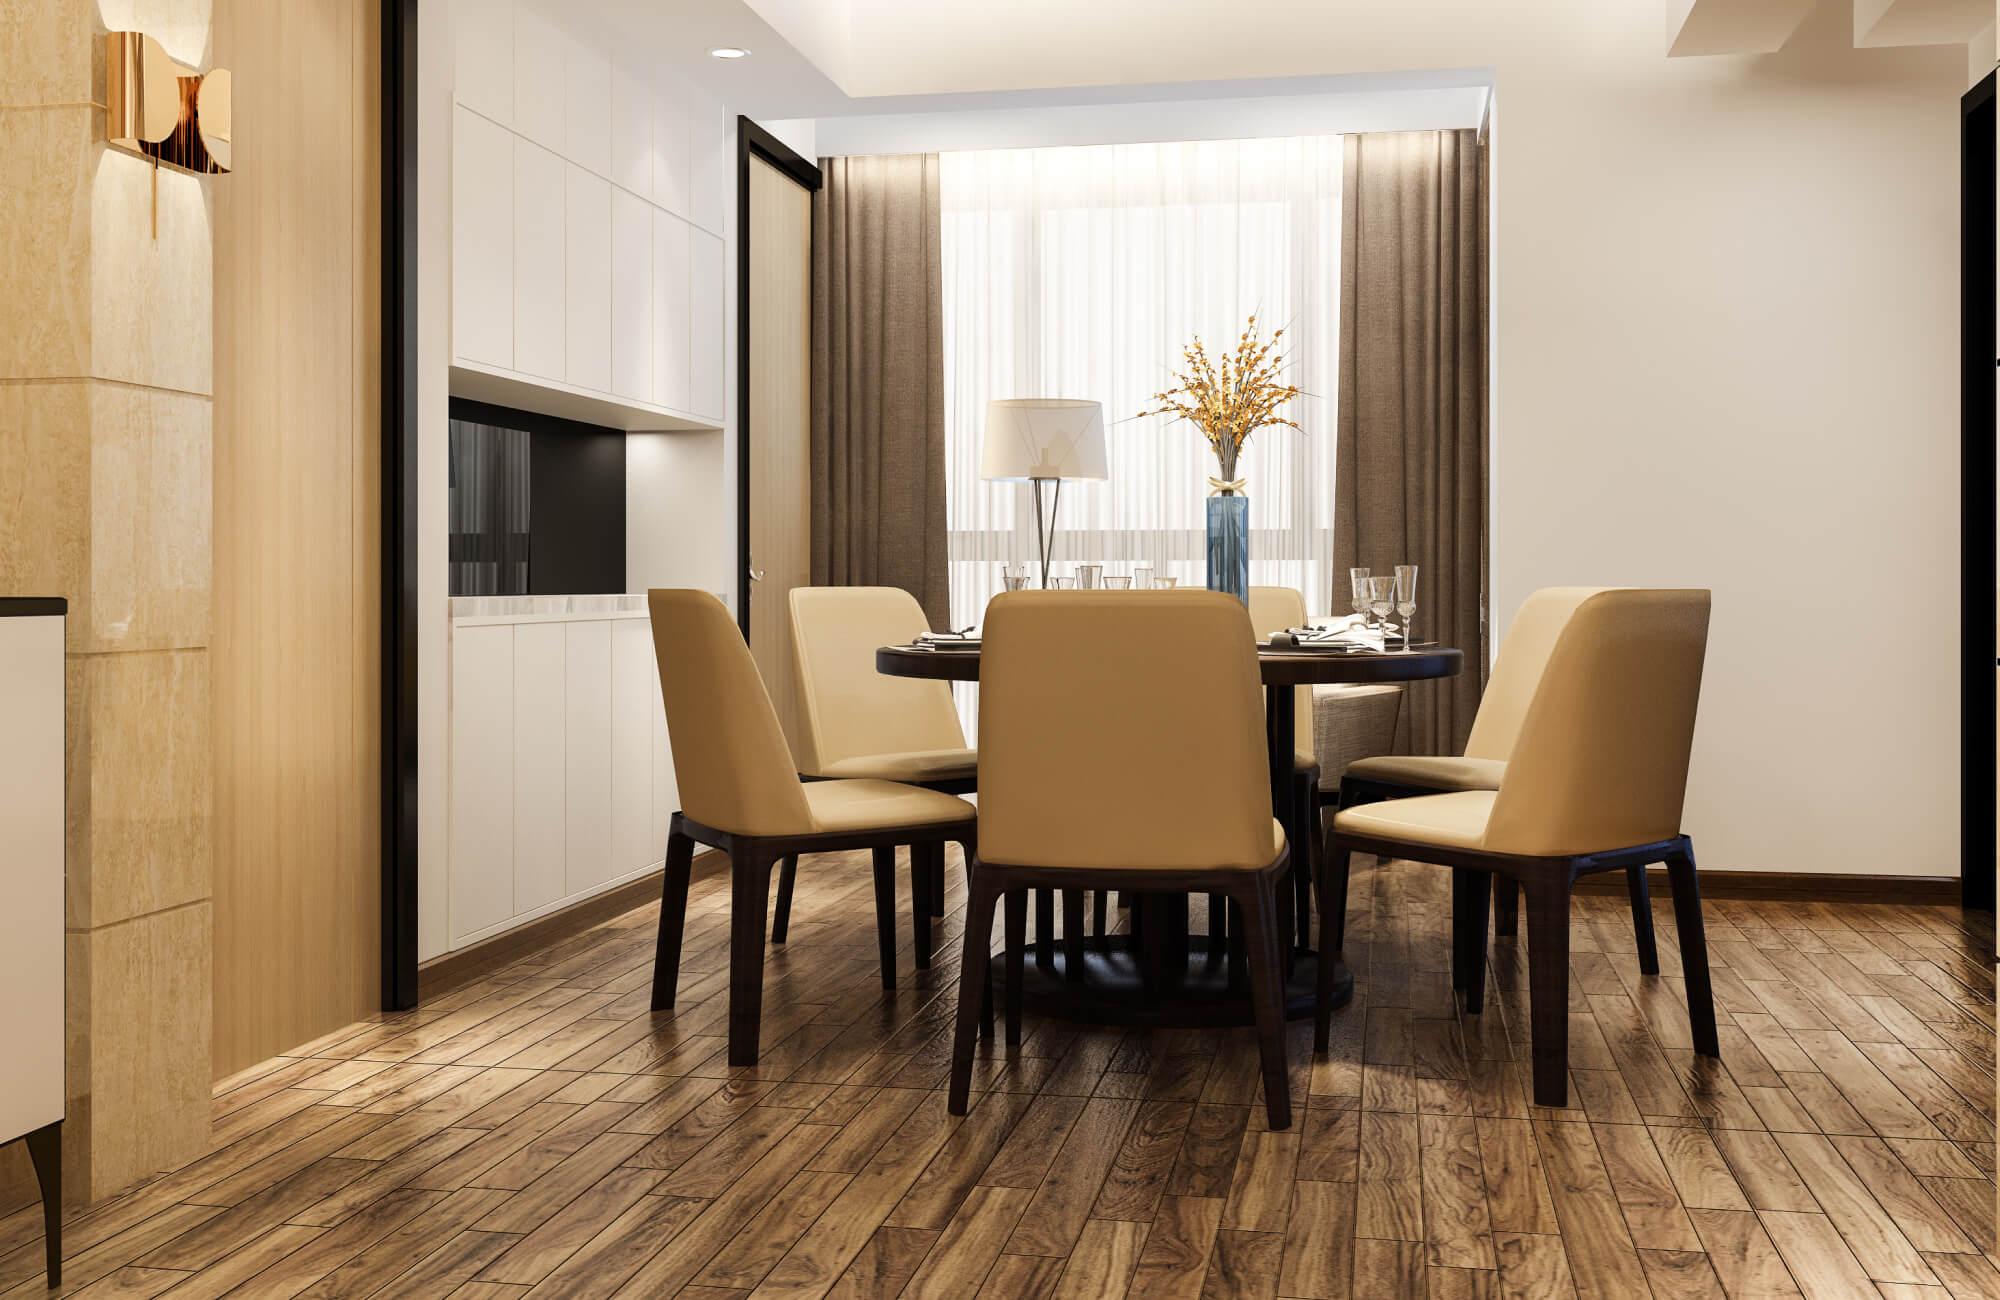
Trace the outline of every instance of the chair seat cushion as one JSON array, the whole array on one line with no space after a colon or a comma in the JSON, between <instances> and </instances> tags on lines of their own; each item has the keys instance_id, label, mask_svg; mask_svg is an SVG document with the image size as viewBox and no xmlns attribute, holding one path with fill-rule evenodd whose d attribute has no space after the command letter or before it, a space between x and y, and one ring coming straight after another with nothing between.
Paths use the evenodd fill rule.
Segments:
<instances>
[{"instance_id":1,"label":"chair seat cushion","mask_svg":"<svg viewBox=\"0 0 2000 1300\"><path fill-rule=\"evenodd\" d=\"M974 806L959 797L917 787L879 780L854 779L804 783L802 789L817 829L822 832L853 832L974 820Z\"/></svg>"},{"instance_id":2,"label":"chair seat cushion","mask_svg":"<svg viewBox=\"0 0 2000 1300\"><path fill-rule=\"evenodd\" d=\"M1498 789L1506 768L1506 760L1450 757L1384 755L1357 760L1346 767L1345 774L1353 777L1441 791L1490 791Z\"/></svg>"},{"instance_id":3,"label":"chair seat cushion","mask_svg":"<svg viewBox=\"0 0 2000 1300\"><path fill-rule=\"evenodd\" d=\"M821 771L809 774L829 779L865 779L881 781L923 782L969 778L977 774L977 750L969 748L960 748L863 755L846 758L827 765Z\"/></svg>"},{"instance_id":4,"label":"chair seat cushion","mask_svg":"<svg viewBox=\"0 0 2000 1300\"><path fill-rule=\"evenodd\" d=\"M1318 765L1317 755L1310 748L1297 748L1295 752L1295 771L1302 773L1317 769Z\"/></svg>"},{"instance_id":5,"label":"chair seat cushion","mask_svg":"<svg viewBox=\"0 0 2000 1300\"><path fill-rule=\"evenodd\" d=\"M1476 849L1481 847L1496 791L1463 791L1375 802L1340 811L1332 822L1335 835L1344 833L1449 848Z\"/></svg>"}]
</instances>

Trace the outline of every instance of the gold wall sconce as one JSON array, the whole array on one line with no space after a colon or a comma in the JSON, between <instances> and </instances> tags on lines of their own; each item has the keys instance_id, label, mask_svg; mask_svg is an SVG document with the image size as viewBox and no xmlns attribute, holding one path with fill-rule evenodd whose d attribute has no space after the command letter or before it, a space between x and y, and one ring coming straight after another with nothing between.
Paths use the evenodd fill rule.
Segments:
<instances>
[{"instance_id":1,"label":"gold wall sconce","mask_svg":"<svg viewBox=\"0 0 2000 1300\"><path fill-rule=\"evenodd\" d=\"M217 174L231 171L231 77L228 69L214 69L203 75L173 60L155 39L137 32L112 32L107 35L106 138L110 144L175 169L196 174Z\"/></svg>"}]
</instances>

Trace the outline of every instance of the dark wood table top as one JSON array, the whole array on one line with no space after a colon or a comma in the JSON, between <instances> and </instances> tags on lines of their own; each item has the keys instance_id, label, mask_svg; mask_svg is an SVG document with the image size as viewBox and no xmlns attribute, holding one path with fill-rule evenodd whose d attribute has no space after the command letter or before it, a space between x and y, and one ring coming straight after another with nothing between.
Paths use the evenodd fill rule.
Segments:
<instances>
[{"instance_id":1,"label":"dark wood table top","mask_svg":"<svg viewBox=\"0 0 2000 1300\"><path fill-rule=\"evenodd\" d=\"M1412 650L1337 652L1260 647L1258 657L1263 681L1268 685L1287 685L1410 681L1456 676L1463 670L1463 652L1454 648L1421 646ZM876 670L884 675L957 681L978 681L981 655L980 650L927 650L904 646L883 646L876 653Z\"/></svg>"}]
</instances>

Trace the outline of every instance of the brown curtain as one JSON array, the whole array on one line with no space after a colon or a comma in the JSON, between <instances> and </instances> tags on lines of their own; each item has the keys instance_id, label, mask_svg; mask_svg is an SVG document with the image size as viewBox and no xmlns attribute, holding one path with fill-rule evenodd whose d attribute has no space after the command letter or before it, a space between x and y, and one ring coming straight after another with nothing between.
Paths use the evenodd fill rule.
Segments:
<instances>
[{"instance_id":1,"label":"brown curtain","mask_svg":"<svg viewBox=\"0 0 2000 1300\"><path fill-rule=\"evenodd\" d=\"M929 154L821 159L824 186L814 195L811 445L811 581L816 585L882 585L903 587L917 597L935 629L948 624L939 158Z\"/></svg>"},{"instance_id":2,"label":"brown curtain","mask_svg":"<svg viewBox=\"0 0 2000 1300\"><path fill-rule=\"evenodd\" d=\"M1400 562L1419 565L1417 634L1464 650L1466 671L1458 678L1412 685L1397 746L1418 753L1461 753L1483 688L1487 661L1487 152L1474 130L1348 135L1344 145L1342 289L1335 530L1336 584L1356 565L1384 573ZM1348 608L1348 591L1334 592L1336 609Z\"/></svg>"}]
</instances>

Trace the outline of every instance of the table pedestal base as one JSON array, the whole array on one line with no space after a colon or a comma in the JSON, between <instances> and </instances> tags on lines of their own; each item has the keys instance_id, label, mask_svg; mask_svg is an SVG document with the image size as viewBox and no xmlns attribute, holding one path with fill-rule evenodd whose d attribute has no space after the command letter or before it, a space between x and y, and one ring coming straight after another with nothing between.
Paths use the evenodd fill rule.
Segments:
<instances>
[{"instance_id":1,"label":"table pedestal base","mask_svg":"<svg viewBox=\"0 0 2000 1300\"><path fill-rule=\"evenodd\" d=\"M1214 1027L1251 1025L1254 1019L1247 987L1229 989L1226 960L1210 961L1205 935L1189 935L1186 969L1145 981L1130 935L1090 938L1085 945L1082 980L1070 980L1063 946L1058 942L1047 966L1038 963L1034 945L1030 944L1024 959L1023 1004L1029 1013L1072 1022L1153 1027ZM1285 1014L1289 1021L1312 1016L1319 957L1313 950L1299 948L1285 986ZM1335 954L1334 1007L1345 1006L1352 998L1353 978L1341 957ZM993 969L996 997L1005 971L1004 956L996 953Z\"/></svg>"}]
</instances>

